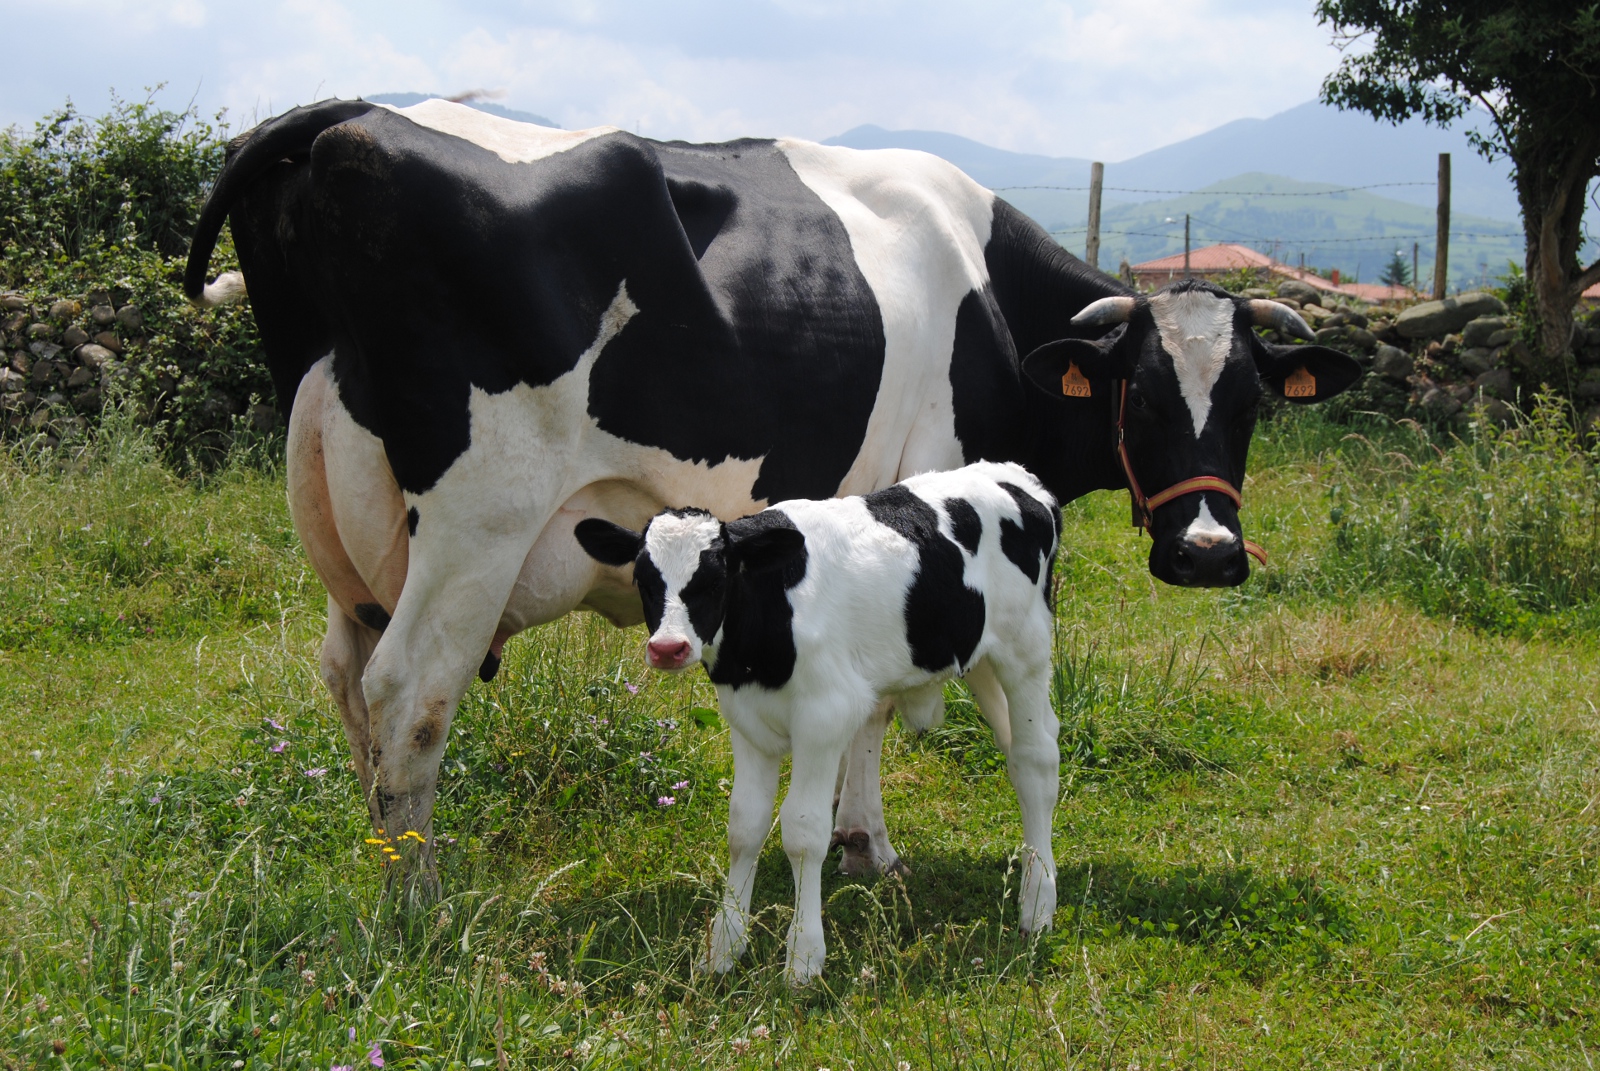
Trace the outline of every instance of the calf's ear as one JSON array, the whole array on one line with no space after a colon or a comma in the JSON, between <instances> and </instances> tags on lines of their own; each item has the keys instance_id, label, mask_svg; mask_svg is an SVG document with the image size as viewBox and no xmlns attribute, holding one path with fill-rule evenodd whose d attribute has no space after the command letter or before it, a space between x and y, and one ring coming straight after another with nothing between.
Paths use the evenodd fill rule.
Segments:
<instances>
[{"instance_id":1,"label":"calf's ear","mask_svg":"<svg viewBox=\"0 0 1600 1071\"><path fill-rule=\"evenodd\" d=\"M607 520L596 518L586 518L575 525L574 534L581 547L593 558L603 564L619 567L633 563L639 554L642 543L642 535Z\"/></svg>"},{"instance_id":2,"label":"calf's ear","mask_svg":"<svg viewBox=\"0 0 1600 1071\"><path fill-rule=\"evenodd\" d=\"M1355 383L1362 376L1362 369L1355 360L1343 353L1323 346L1263 345L1264 356L1258 354L1257 367L1263 381L1271 389L1290 401L1303 404L1319 402L1340 393Z\"/></svg>"},{"instance_id":3,"label":"calf's ear","mask_svg":"<svg viewBox=\"0 0 1600 1071\"><path fill-rule=\"evenodd\" d=\"M1040 390L1055 397L1082 398L1100 397L1109 391L1113 380L1127 377L1126 362L1117 351L1117 345L1126 330L1126 326L1120 326L1101 340L1064 339L1044 344L1027 355L1021 365L1024 374Z\"/></svg>"},{"instance_id":4,"label":"calf's ear","mask_svg":"<svg viewBox=\"0 0 1600 1071\"><path fill-rule=\"evenodd\" d=\"M805 545L803 533L792 527L766 526L758 528L742 528L737 521L724 527L724 536L730 565L742 565L749 571L765 571L782 567L804 552Z\"/></svg>"}]
</instances>

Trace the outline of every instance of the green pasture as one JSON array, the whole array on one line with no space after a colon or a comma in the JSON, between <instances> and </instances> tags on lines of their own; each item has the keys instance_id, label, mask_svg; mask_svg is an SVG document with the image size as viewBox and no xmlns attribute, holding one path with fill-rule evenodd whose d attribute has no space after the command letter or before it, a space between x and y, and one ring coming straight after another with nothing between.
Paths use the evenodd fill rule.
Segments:
<instances>
[{"instance_id":1,"label":"green pasture","mask_svg":"<svg viewBox=\"0 0 1600 1071\"><path fill-rule=\"evenodd\" d=\"M725 978L691 974L723 865L729 745L704 678L650 676L641 665L642 636L582 614L511 640L497 681L473 685L451 734L436 823L446 901L425 910L395 908L316 661L325 601L291 530L280 472L256 458L187 481L171 475L142 433L115 419L90 447L0 458L0 1057L5 1068L663 1067L895 1068L1590 1067L1599 1056L1600 654L1600 485L1594 462L1549 410L1513 433L1447 444L1404 426L1336 427L1302 411L1261 428L1245 493L1248 531L1273 553L1273 566L1236 591L1180 591L1151 581L1124 496L1098 494L1066 509L1055 699L1062 724L1062 796L1055 823L1061 901L1053 932L1031 942L1014 930L1019 820L1001 760L959 683L950 687L948 724L920 739L891 729L883 769L890 830L912 870L906 880L828 879L829 958L823 983L798 993L781 984L790 872L775 833L761 862L753 954Z\"/></svg>"}]
</instances>

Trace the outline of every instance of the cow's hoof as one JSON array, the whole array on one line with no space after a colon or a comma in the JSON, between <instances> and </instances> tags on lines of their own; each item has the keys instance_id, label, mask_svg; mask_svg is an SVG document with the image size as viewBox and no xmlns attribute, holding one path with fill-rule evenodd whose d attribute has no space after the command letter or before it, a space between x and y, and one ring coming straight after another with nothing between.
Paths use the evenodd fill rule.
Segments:
<instances>
[{"instance_id":1,"label":"cow's hoof","mask_svg":"<svg viewBox=\"0 0 1600 1071\"><path fill-rule=\"evenodd\" d=\"M887 856L875 849L870 833L866 829L854 828L835 830L830 847L843 849L837 873L858 877L864 877L876 873L904 876L910 871L886 843Z\"/></svg>"}]
</instances>

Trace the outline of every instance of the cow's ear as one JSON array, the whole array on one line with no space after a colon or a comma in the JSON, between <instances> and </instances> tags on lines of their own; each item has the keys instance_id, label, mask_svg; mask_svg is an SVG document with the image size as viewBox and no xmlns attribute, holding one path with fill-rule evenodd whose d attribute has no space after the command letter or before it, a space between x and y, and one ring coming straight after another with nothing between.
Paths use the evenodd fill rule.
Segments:
<instances>
[{"instance_id":1,"label":"cow's ear","mask_svg":"<svg viewBox=\"0 0 1600 1071\"><path fill-rule=\"evenodd\" d=\"M795 528L784 526L741 526L738 521L724 527L724 536L730 565L741 565L749 571L762 572L782 567L804 552L805 542L802 533Z\"/></svg>"},{"instance_id":2,"label":"cow's ear","mask_svg":"<svg viewBox=\"0 0 1600 1071\"><path fill-rule=\"evenodd\" d=\"M1257 356L1258 371L1268 387L1290 401L1303 404L1319 402L1338 394L1354 384L1362 376L1362 369L1356 361L1345 354L1327 347L1312 345L1263 345L1265 356Z\"/></svg>"},{"instance_id":3,"label":"cow's ear","mask_svg":"<svg viewBox=\"0 0 1600 1071\"><path fill-rule=\"evenodd\" d=\"M1126 360L1117 350L1126 326L1120 326L1101 340L1065 339L1044 344L1027 355L1022 362L1022 370L1029 380L1044 393L1057 397L1090 398L1109 392L1112 381L1127 376Z\"/></svg>"},{"instance_id":4,"label":"cow's ear","mask_svg":"<svg viewBox=\"0 0 1600 1071\"><path fill-rule=\"evenodd\" d=\"M574 529L574 535L581 546L591 557L603 564L619 567L631 564L636 560L642 546L642 535L605 519L589 518L578 522Z\"/></svg>"}]
</instances>

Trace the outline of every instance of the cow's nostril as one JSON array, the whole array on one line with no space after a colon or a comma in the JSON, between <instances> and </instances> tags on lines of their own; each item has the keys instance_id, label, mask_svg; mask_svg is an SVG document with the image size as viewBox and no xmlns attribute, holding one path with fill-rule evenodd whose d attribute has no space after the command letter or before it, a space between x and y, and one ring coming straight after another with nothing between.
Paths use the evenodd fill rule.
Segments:
<instances>
[{"instance_id":1,"label":"cow's nostril","mask_svg":"<svg viewBox=\"0 0 1600 1071\"><path fill-rule=\"evenodd\" d=\"M652 661L659 663L673 663L680 662L686 658L690 650L690 643L684 639L674 641L651 641L648 645L648 652Z\"/></svg>"},{"instance_id":2,"label":"cow's nostril","mask_svg":"<svg viewBox=\"0 0 1600 1071\"><path fill-rule=\"evenodd\" d=\"M1186 549L1180 546L1174 549L1172 557L1172 566L1175 572L1180 575L1190 575L1194 570L1194 560Z\"/></svg>"}]
</instances>

